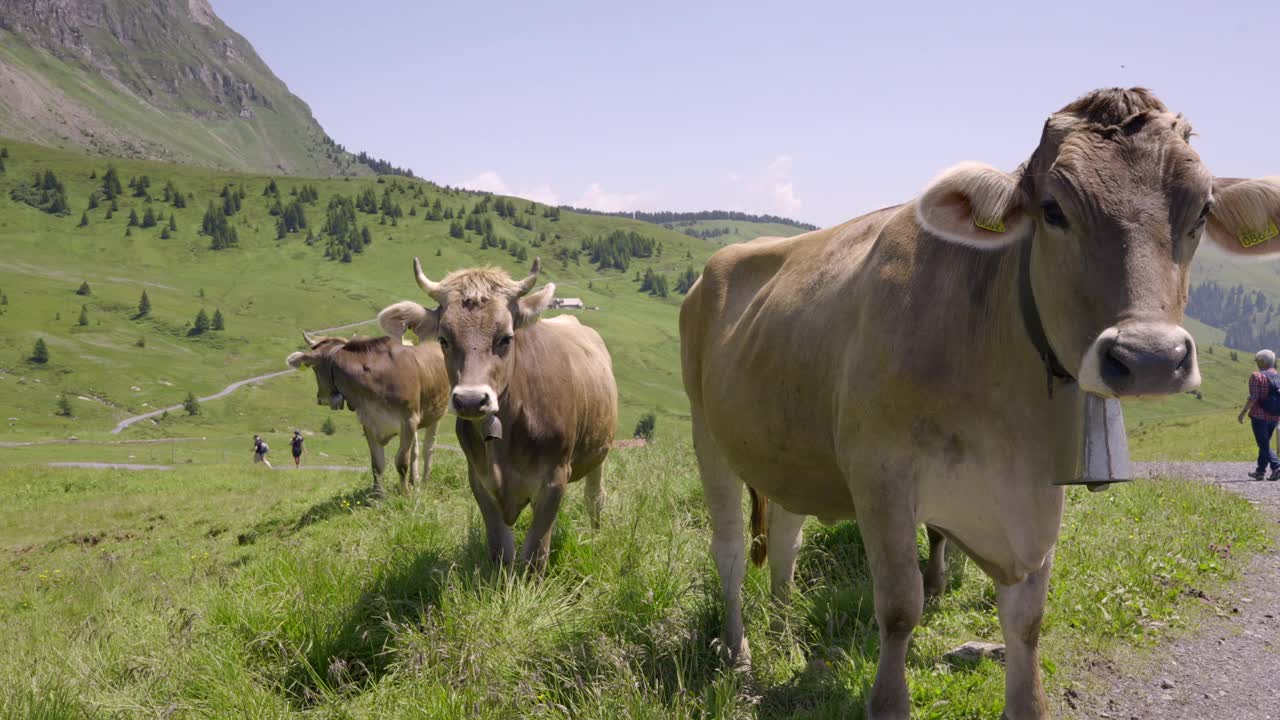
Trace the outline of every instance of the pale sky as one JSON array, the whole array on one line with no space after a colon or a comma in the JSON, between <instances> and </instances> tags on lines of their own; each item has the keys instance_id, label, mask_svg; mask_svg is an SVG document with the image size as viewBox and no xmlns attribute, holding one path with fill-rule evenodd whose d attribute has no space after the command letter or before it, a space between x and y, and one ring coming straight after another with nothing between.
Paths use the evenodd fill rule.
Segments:
<instances>
[{"instance_id":1,"label":"pale sky","mask_svg":"<svg viewBox=\"0 0 1280 720\"><path fill-rule=\"evenodd\" d=\"M363 149L437 182L604 210L738 210L785 215L821 225L832 225L873 209L911 199L941 169L968 159L1011 169L1031 153L1048 114L1095 87L1146 85L1195 124L1199 153L1218 176L1280 175L1280 55L1280 3L1083 1L1026 3L790 2L590 2L514 3L317 0L212 0L219 16L248 39L277 74L308 104L330 135L353 151Z\"/></svg>"}]
</instances>

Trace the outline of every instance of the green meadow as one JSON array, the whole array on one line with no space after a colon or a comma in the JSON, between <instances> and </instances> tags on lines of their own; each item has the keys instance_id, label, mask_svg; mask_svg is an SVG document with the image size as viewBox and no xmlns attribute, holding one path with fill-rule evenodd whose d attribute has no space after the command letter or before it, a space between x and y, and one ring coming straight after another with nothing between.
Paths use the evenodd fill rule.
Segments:
<instances>
[{"instance_id":1,"label":"green meadow","mask_svg":"<svg viewBox=\"0 0 1280 720\"><path fill-rule=\"evenodd\" d=\"M243 463L146 472L9 467L0 472L8 503L0 511L0 625L8 649L0 659L0 716L30 718L146 717L505 718L857 718L874 675L877 642L870 588L857 525L809 526L798 569L799 591L788 608L770 603L765 569L750 570L745 601L755 666L749 675L720 667L714 648L721 609L699 483L688 445L672 442L614 454L605 474L609 497L602 529L591 531L577 487L572 488L556 530L549 571L537 578L506 574L486 563L481 526L458 453L443 452L423 490L370 503L368 475L305 470L272 472ZM1211 598L1267 540L1265 521L1244 501L1200 484L1161 478L1094 493L1072 489L1045 625L1043 668L1052 698L1087 681L1089 666L1119 649L1146 648L1214 611ZM976 567L954 552L949 558L951 590L929 608L912 644L909 670L918 718L996 717L1003 700L1003 667L987 660L974 667L950 666L941 656L970 638L999 640L993 585Z\"/></svg>"}]
</instances>

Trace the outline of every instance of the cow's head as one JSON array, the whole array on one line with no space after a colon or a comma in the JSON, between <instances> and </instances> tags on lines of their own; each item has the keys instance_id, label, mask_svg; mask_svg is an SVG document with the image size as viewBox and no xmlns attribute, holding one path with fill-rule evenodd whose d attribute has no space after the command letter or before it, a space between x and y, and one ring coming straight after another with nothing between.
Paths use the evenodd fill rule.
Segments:
<instances>
[{"instance_id":1,"label":"cow's head","mask_svg":"<svg viewBox=\"0 0 1280 720\"><path fill-rule=\"evenodd\" d=\"M1153 94L1143 89L1094 91L1049 117L1033 156L1012 175L984 165L964 164L941 174L917 201L917 217L926 230L943 239L979 248L997 248L1024 241L1031 243L1029 279L1047 338L1058 359L1086 391L1105 396L1157 395L1192 390L1200 383L1194 341L1181 325L1188 296L1189 266L1202 236L1231 253L1262 256L1280 252L1280 178L1245 180L1214 178L1189 143L1192 128L1182 116L1171 114Z\"/></svg>"},{"instance_id":2,"label":"cow's head","mask_svg":"<svg viewBox=\"0 0 1280 720\"><path fill-rule=\"evenodd\" d=\"M530 274L518 283L500 268L483 268L455 271L439 282L429 281L415 257L414 268L418 285L439 304L432 311L412 302L402 302L384 309L379 315L380 325L390 335L401 335L407 327L424 341L435 337L442 348L447 372L452 386L451 407L460 418L477 420L492 416L499 411L499 400L506 391L516 359L519 332L534 322L551 303L556 285L550 284L532 293L541 264L535 258Z\"/></svg>"},{"instance_id":3,"label":"cow's head","mask_svg":"<svg viewBox=\"0 0 1280 720\"><path fill-rule=\"evenodd\" d=\"M292 368L310 367L314 370L317 386L317 404L327 405L334 410L341 410L344 406L344 397L336 386L334 374L334 353L346 344L345 338L325 337L314 338L303 332L303 338L310 349L306 352L294 352L287 357L286 362Z\"/></svg>"}]
</instances>

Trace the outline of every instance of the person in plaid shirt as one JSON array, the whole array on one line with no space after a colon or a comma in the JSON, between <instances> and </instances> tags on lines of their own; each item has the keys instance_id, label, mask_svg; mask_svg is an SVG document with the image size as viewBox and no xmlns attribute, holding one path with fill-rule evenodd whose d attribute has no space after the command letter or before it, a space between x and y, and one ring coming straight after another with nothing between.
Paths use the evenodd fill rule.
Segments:
<instances>
[{"instance_id":1,"label":"person in plaid shirt","mask_svg":"<svg viewBox=\"0 0 1280 720\"><path fill-rule=\"evenodd\" d=\"M1248 475L1254 480L1261 480L1266 476L1267 480L1274 481L1280 478L1280 460L1270 447L1270 439L1280 421L1280 415L1269 413L1263 406L1262 402L1271 392L1271 378L1277 378L1276 354L1270 350L1261 350L1254 356L1259 372L1252 373L1249 379L1249 397L1238 417L1238 422L1243 423L1246 414L1250 417L1253 432L1259 449L1256 471ZM1269 476L1265 474L1269 465L1271 472Z\"/></svg>"}]
</instances>

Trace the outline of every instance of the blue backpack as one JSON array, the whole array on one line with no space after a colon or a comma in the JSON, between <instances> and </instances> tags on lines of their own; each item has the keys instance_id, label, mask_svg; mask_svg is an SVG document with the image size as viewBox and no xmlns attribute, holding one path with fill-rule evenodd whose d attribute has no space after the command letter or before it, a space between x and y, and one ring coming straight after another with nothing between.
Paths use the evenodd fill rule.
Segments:
<instances>
[{"instance_id":1,"label":"blue backpack","mask_svg":"<svg viewBox=\"0 0 1280 720\"><path fill-rule=\"evenodd\" d=\"M1268 393L1259 403L1260 407L1267 413L1271 415L1280 415L1280 373L1274 372L1262 372L1269 385Z\"/></svg>"}]
</instances>

